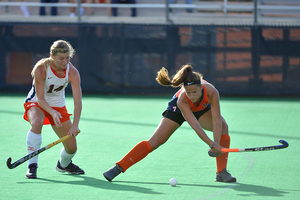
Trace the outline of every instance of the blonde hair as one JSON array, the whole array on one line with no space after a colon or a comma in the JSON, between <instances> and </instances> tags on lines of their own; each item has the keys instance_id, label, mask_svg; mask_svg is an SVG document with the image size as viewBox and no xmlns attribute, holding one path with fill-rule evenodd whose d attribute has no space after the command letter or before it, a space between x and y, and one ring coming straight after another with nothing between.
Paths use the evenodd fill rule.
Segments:
<instances>
[{"instance_id":1,"label":"blonde hair","mask_svg":"<svg viewBox=\"0 0 300 200\"><path fill-rule=\"evenodd\" d=\"M32 77L34 76L34 73L37 68L41 66L45 66L46 67L50 65L53 60L51 57L51 55L55 56L59 53L65 53L69 52L69 55L71 59L75 53L75 51L71 45L70 44L70 43L64 40L58 40L54 42L50 48L50 55L48 58L44 58L38 61L35 65L31 73Z\"/></svg>"},{"instance_id":2,"label":"blonde hair","mask_svg":"<svg viewBox=\"0 0 300 200\"><path fill-rule=\"evenodd\" d=\"M193 71L193 69L191 65L183 65L179 71L174 75L172 77L172 81L171 78L169 76L168 71L167 69L163 67L162 69L157 72L157 74L156 81L160 84L164 86L168 86L177 87L181 86L183 83L196 81L200 81L200 85L201 84L201 80L203 77L203 75L201 73Z\"/></svg>"}]
</instances>

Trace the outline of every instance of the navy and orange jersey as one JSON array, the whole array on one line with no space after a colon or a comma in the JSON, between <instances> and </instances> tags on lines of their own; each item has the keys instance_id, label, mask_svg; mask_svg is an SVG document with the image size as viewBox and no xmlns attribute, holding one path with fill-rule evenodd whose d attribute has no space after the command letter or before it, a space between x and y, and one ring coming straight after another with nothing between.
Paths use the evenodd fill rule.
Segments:
<instances>
[{"instance_id":1,"label":"navy and orange jersey","mask_svg":"<svg viewBox=\"0 0 300 200\"><path fill-rule=\"evenodd\" d=\"M209 105L210 105L208 101L206 89L204 85L202 85L202 95L200 100L200 104L197 106L187 97L188 100L190 104L190 108L192 112L195 112L203 110ZM172 98L172 99L168 104L167 110L177 113L181 113L180 109L177 107L177 103L179 95L183 90L184 89L183 87L178 91L176 92Z\"/></svg>"}]
</instances>

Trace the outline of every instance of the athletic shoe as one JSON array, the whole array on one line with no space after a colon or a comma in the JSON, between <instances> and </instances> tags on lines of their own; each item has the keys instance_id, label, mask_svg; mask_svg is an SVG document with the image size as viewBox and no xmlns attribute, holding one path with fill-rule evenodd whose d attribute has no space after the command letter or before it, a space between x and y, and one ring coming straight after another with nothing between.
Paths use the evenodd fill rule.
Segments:
<instances>
[{"instance_id":1,"label":"athletic shoe","mask_svg":"<svg viewBox=\"0 0 300 200\"><path fill-rule=\"evenodd\" d=\"M228 183L232 182L236 182L236 178L230 175L232 174L228 173L226 169L223 170L223 171L216 175L216 177L215 181L218 182L224 182Z\"/></svg>"},{"instance_id":2,"label":"athletic shoe","mask_svg":"<svg viewBox=\"0 0 300 200\"><path fill-rule=\"evenodd\" d=\"M123 170L118 164L114 166L110 168L110 169L103 173L103 176L109 181L111 181L123 171Z\"/></svg>"},{"instance_id":3,"label":"athletic shoe","mask_svg":"<svg viewBox=\"0 0 300 200\"><path fill-rule=\"evenodd\" d=\"M66 172L68 172L70 174L83 174L85 173L84 170L83 170L76 165L72 163L72 160L67 167L63 168L58 160L58 163L56 167L56 170L63 173Z\"/></svg>"},{"instance_id":4,"label":"athletic shoe","mask_svg":"<svg viewBox=\"0 0 300 200\"><path fill-rule=\"evenodd\" d=\"M36 179L37 177L37 163L33 163L28 166L28 170L26 174L26 178L31 179Z\"/></svg>"}]
</instances>

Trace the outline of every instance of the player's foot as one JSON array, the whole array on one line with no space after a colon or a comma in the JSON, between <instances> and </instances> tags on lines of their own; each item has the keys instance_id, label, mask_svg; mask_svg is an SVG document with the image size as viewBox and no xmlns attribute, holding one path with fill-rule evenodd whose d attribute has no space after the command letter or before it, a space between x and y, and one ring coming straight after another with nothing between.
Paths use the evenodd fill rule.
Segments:
<instances>
[{"instance_id":1,"label":"player's foot","mask_svg":"<svg viewBox=\"0 0 300 200\"><path fill-rule=\"evenodd\" d=\"M72 160L67 167L63 168L58 160L58 163L56 167L56 170L63 173L66 172L68 172L70 174L83 174L85 173L84 170L83 170L79 167L76 165L72 163Z\"/></svg>"},{"instance_id":2,"label":"player's foot","mask_svg":"<svg viewBox=\"0 0 300 200\"><path fill-rule=\"evenodd\" d=\"M111 181L123 171L123 170L118 164L114 166L105 172L104 171L103 175L108 181Z\"/></svg>"},{"instance_id":3,"label":"player's foot","mask_svg":"<svg viewBox=\"0 0 300 200\"><path fill-rule=\"evenodd\" d=\"M231 175L225 168L223 171L216 175L216 177L215 181L218 182L224 182L228 183L232 182L236 182L236 178L232 176Z\"/></svg>"},{"instance_id":4,"label":"player's foot","mask_svg":"<svg viewBox=\"0 0 300 200\"><path fill-rule=\"evenodd\" d=\"M37 177L37 163L33 163L28 166L28 170L26 174L26 178L31 179L36 179Z\"/></svg>"}]
</instances>

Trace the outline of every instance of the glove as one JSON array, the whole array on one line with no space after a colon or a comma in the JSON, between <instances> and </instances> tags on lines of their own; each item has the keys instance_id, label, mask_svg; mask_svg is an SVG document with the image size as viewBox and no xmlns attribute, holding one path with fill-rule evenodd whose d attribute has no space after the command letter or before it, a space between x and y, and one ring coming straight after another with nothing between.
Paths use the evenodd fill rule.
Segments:
<instances>
[{"instance_id":1,"label":"glove","mask_svg":"<svg viewBox=\"0 0 300 200\"><path fill-rule=\"evenodd\" d=\"M209 150L208 153L209 156L212 157L217 157L221 154L214 153L214 152Z\"/></svg>"}]
</instances>

